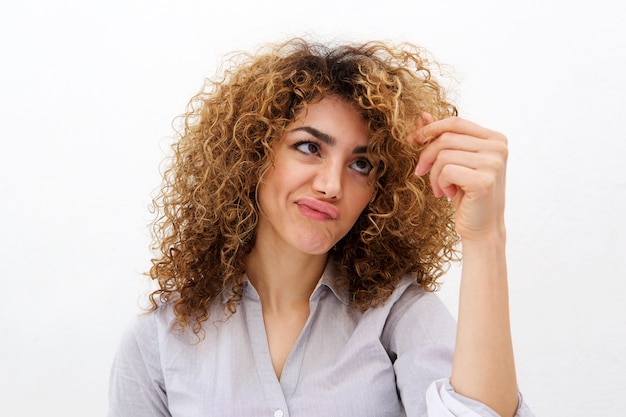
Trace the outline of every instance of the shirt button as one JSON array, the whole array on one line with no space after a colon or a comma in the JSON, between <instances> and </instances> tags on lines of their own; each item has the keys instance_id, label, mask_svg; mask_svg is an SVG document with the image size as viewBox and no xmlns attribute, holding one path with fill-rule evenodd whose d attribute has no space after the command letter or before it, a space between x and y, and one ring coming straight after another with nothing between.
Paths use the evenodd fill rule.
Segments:
<instances>
[{"instance_id":1,"label":"shirt button","mask_svg":"<svg viewBox=\"0 0 626 417\"><path fill-rule=\"evenodd\" d=\"M274 417L283 417L284 415L284 413L282 409L278 409L274 411L273 416Z\"/></svg>"}]
</instances>

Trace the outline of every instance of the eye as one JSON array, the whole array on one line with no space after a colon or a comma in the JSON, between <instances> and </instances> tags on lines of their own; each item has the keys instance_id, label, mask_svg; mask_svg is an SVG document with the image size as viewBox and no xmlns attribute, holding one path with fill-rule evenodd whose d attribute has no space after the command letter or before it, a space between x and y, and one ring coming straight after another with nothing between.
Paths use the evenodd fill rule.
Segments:
<instances>
[{"instance_id":1,"label":"eye","mask_svg":"<svg viewBox=\"0 0 626 417\"><path fill-rule=\"evenodd\" d=\"M365 159L356 159L351 165L352 168L358 172L362 174L366 175L370 172L373 167L371 163Z\"/></svg>"},{"instance_id":2,"label":"eye","mask_svg":"<svg viewBox=\"0 0 626 417\"><path fill-rule=\"evenodd\" d=\"M307 142L300 142L294 145L295 149L296 149L301 152L308 155L314 155L319 154L320 148L319 150L319 145L313 142Z\"/></svg>"}]
</instances>

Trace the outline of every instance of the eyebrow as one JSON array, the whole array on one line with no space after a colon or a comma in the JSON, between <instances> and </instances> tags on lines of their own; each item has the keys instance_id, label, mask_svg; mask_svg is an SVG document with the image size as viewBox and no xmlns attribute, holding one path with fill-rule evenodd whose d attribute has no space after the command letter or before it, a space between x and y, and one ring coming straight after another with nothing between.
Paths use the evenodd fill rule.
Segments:
<instances>
[{"instance_id":1,"label":"eyebrow","mask_svg":"<svg viewBox=\"0 0 626 417\"><path fill-rule=\"evenodd\" d=\"M304 126L302 127L295 128L291 131L304 131L310 134L319 140L325 143L330 146L334 146L336 143L336 139L332 136L322 132L312 127L308 126ZM352 154L363 154L367 152L367 146L358 146L353 149Z\"/></svg>"}]
</instances>

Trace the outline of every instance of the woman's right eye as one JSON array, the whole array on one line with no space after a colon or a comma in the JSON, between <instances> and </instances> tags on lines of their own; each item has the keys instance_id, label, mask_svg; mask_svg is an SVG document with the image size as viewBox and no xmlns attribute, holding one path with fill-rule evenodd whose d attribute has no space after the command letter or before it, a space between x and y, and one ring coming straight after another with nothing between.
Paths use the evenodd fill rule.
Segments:
<instances>
[{"instance_id":1,"label":"woman's right eye","mask_svg":"<svg viewBox=\"0 0 626 417\"><path fill-rule=\"evenodd\" d=\"M319 147L316 143L312 142L301 142L294 145L294 147L299 151L305 154L310 155L314 155L319 154Z\"/></svg>"}]
</instances>

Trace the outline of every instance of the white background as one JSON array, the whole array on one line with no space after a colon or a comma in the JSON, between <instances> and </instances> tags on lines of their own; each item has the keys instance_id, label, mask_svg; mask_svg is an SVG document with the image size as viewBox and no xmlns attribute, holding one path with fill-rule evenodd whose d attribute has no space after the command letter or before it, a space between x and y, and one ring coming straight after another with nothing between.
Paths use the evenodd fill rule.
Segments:
<instances>
[{"instance_id":1,"label":"white background","mask_svg":"<svg viewBox=\"0 0 626 417\"><path fill-rule=\"evenodd\" d=\"M3 416L96 416L106 414L108 371L123 328L136 311L148 286L142 274L149 266L148 203L159 182L159 165L172 137L171 122L201 85L204 77L214 74L222 54L295 35L314 34L321 40L407 40L426 46L454 75L453 91L463 116L507 134L510 141L508 208L510 286L513 330L520 386L536 416L623 416L626 411L626 219L626 124L624 119L626 91L626 33L619 1L415 1L409 2L320 0L313 2L151 0L55 1L2 0L0 11L0 216L2 223L0 234L0 400ZM452 269L441 295L454 313L459 269Z\"/></svg>"}]
</instances>

